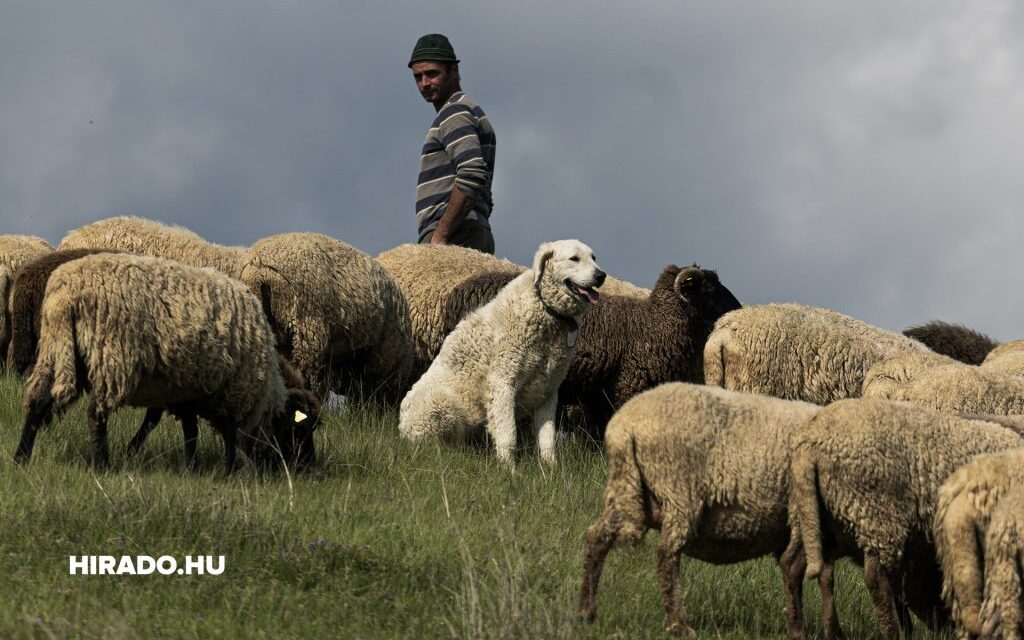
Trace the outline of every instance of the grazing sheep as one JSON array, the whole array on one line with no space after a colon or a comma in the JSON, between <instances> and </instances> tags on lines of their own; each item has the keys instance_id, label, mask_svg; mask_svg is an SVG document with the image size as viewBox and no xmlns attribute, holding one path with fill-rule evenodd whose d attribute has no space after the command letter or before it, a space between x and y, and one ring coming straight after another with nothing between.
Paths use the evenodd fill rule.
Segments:
<instances>
[{"instance_id":1,"label":"grazing sheep","mask_svg":"<svg viewBox=\"0 0 1024 640\"><path fill-rule=\"evenodd\" d=\"M35 236L19 235L0 235L0 365L3 364L4 357L7 353L11 334L10 293L17 271L26 263L30 261L53 251L52 247L43 239Z\"/></svg>"},{"instance_id":2,"label":"grazing sheep","mask_svg":"<svg viewBox=\"0 0 1024 640\"><path fill-rule=\"evenodd\" d=\"M996 345L998 344L986 335L961 325L948 323L940 321L932 321L922 325L910 327L903 331L903 335L917 340L921 342L934 352L942 354L967 364L979 365Z\"/></svg>"},{"instance_id":3,"label":"grazing sheep","mask_svg":"<svg viewBox=\"0 0 1024 640\"><path fill-rule=\"evenodd\" d=\"M941 414L910 404L871 399L850 399L832 403L810 418L794 435L791 464L791 514L795 536L800 534L807 559L807 578L818 577L826 563L848 555L863 563L865 582L872 597L876 618L883 635L894 639L910 620L904 613L897 614L896 599L905 575L912 577L902 599L929 625L945 618L939 593L932 591L939 582L935 565L932 527L939 487L955 470L976 455L1021 447L1024 442L1018 434L995 423Z\"/></svg>"},{"instance_id":4,"label":"grazing sheep","mask_svg":"<svg viewBox=\"0 0 1024 640\"><path fill-rule=\"evenodd\" d=\"M985 540L985 595L981 611L982 626L981 635L986 638L1001 638L1005 640L1021 640L1024 636L1024 489L1017 484L1003 496L992 514Z\"/></svg>"},{"instance_id":5,"label":"grazing sheep","mask_svg":"<svg viewBox=\"0 0 1024 640\"><path fill-rule=\"evenodd\" d=\"M776 557L783 572L790 637L802 637L804 630L802 607L803 557L798 544L789 545L791 534L788 520L790 439L804 421L821 409L816 405L684 383L667 383L632 398L611 418L605 437L608 476L602 516L588 528L579 613L588 621L596 616L596 591L606 553L616 544L637 545L650 527L661 531L657 552L659 582L670 629L691 633L677 591L680 553L716 564L738 562L770 554ZM839 628L832 597L832 574L826 571L820 578L827 630Z\"/></svg>"},{"instance_id":6,"label":"grazing sheep","mask_svg":"<svg viewBox=\"0 0 1024 640\"><path fill-rule=\"evenodd\" d=\"M132 253L167 258L195 267L211 267L232 277L238 277L245 260L246 253L245 248L224 246L209 242L194 232L183 227L132 216L121 216L104 219L85 225L69 232L62 240L58 249L116 249Z\"/></svg>"},{"instance_id":7,"label":"grazing sheep","mask_svg":"<svg viewBox=\"0 0 1024 640\"><path fill-rule=\"evenodd\" d=\"M669 264L662 272L648 298L605 297L603 302L581 319L579 340L567 374L559 392L559 400L565 405L579 405L583 412L586 431L599 440L608 421L617 408L636 394L667 381L703 382L702 356L704 343L715 321L723 314L742 305L721 282L714 271L702 269L696 265L684 268ZM446 331L483 300L491 298L503 282L513 277L500 273L488 273L468 280L458 287L445 304Z\"/></svg>"},{"instance_id":8,"label":"grazing sheep","mask_svg":"<svg viewBox=\"0 0 1024 640\"><path fill-rule=\"evenodd\" d=\"M534 258L534 268L516 277L491 302L469 315L446 339L436 359L401 402L399 429L404 437L413 441L433 436L460 438L484 426L493 440L499 460L510 462L515 448L517 417L532 417L541 459L554 464L554 422L558 386L564 377L578 334L577 318L598 301L594 287L600 287L605 278L588 246L574 239L541 244Z\"/></svg>"},{"instance_id":9,"label":"grazing sheep","mask_svg":"<svg viewBox=\"0 0 1024 640\"><path fill-rule=\"evenodd\" d=\"M1006 496L1015 493L1024 495L1024 448L979 456L961 467L944 482L939 491L934 528L936 546L943 573L943 596L951 610L960 638L981 636L983 624L981 613L984 592L1005 592L1006 585L988 585L993 575L1002 572L996 566L1006 562L1012 565L1022 549L1020 537L1010 538L1010 546L1000 544L1004 525L1014 527L1024 516L1024 510L999 527L1000 533L994 532L990 526L996 508L1001 505ZM1005 573L1019 582L1015 568ZM991 536L995 542L991 548L987 543ZM996 553L1008 548L1011 554ZM1016 624L1010 624L1010 629L1019 626L1019 617ZM1010 606L1020 607L1019 600Z\"/></svg>"},{"instance_id":10,"label":"grazing sheep","mask_svg":"<svg viewBox=\"0 0 1024 640\"><path fill-rule=\"evenodd\" d=\"M985 358L980 367L988 371L1000 372L1017 376L1024 376L1024 340L1017 340L1001 344L992 349Z\"/></svg>"},{"instance_id":11,"label":"grazing sheep","mask_svg":"<svg viewBox=\"0 0 1024 640\"><path fill-rule=\"evenodd\" d=\"M408 302L415 342L415 354L414 377L419 377L437 355L448 332L471 308L467 307L449 327L445 320L445 303L465 280L487 273L499 273L508 275L510 280L526 271L527 267L471 249L450 245L428 245L404 244L381 253L376 259L389 272L403 292ZM647 290L609 276L602 287L602 295L607 297L609 293L641 298L649 294ZM506 283L502 283L492 290L493 295ZM477 306L490 299L479 298Z\"/></svg>"},{"instance_id":12,"label":"grazing sheep","mask_svg":"<svg viewBox=\"0 0 1024 640\"><path fill-rule=\"evenodd\" d=\"M286 233L262 239L250 247L241 278L262 301L281 349L299 369L318 395L325 398L331 377L336 391L348 395L361 388L369 392L379 391L383 399L397 403L408 387L413 355L412 335L407 304L401 291L385 270L366 254L345 243L314 233Z\"/></svg>"},{"instance_id":13,"label":"grazing sheep","mask_svg":"<svg viewBox=\"0 0 1024 640\"><path fill-rule=\"evenodd\" d=\"M769 304L742 308L726 314L719 319L704 348L704 374L706 384L782 398L807 401L822 405L841 399L860 395L865 374L872 365L900 353L911 351L928 352L924 345L905 336L884 330L832 311L795 304Z\"/></svg>"},{"instance_id":14,"label":"grazing sheep","mask_svg":"<svg viewBox=\"0 0 1024 640\"><path fill-rule=\"evenodd\" d=\"M92 436L93 464L109 465L106 429L108 415L122 405L166 407L177 415L198 415L207 419L224 437L229 469L233 468L236 435L240 434L242 447L255 461L270 462L279 455L289 464L305 465L314 461L313 434L320 406L307 390L285 388L271 330L258 301L242 284L211 269L199 269L161 258L123 254L97 254L66 263L53 272L46 287L38 358L24 395L25 420L15 459L24 463L30 458L38 429L63 410L86 388L89 392L88 420Z\"/></svg>"},{"instance_id":15,"label":"grazing sheep","mask_svg":"<svg viewBox=\"0 0 1024 640\"><path fill-rule=\"evenodd\" d=\"M909 401L947 414L976 414L1015 415L1024 414L1024 379L997 371L965 364L935 353L923 352L902 354L871 367L864 379L862 395L869 398Z\"/></svg>"}]
</instances>

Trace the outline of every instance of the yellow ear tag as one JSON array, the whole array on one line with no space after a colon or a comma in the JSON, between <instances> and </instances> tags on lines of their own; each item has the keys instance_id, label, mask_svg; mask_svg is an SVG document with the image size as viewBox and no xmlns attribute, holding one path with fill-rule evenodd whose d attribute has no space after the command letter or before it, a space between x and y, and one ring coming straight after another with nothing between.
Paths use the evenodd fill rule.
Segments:
<instances>
[{"instance_id":1,"label":"yellow ear tag","mask_svg":"<svg viewBox=\"0 0 1024 640\"><path fill-rule=\"evenodd\" d=\"M300 423L308 417L307 415L300 411L296 410L294 416L294 420L296 423Z\"/></svg>"}]
</instances>

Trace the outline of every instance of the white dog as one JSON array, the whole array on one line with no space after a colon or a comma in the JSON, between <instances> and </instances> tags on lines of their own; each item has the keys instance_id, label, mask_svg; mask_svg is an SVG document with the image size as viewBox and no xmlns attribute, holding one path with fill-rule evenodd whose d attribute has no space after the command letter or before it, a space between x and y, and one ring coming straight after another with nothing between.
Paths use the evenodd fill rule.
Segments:
<instances>
[{"instance_id":1,"label":"white dog","mask_svg":"<svg viewBox=\"0 0 1024 640\"><path fill-rule=\"evenodd\" d=\"M436 359L401 402L399 429L403 436L414 441L429 436L462 438L470 431L486 425L500 460L511 461L515 446L517 417L531 416L540 454L544 462L555 463L555 414L558 388L565 375L578 333L577 318L599 300L595 288L603 284L606 274L598 267L591 248L575 239L542 244L535 255L533 267L507 284L492 301L464 318L445 340Z\"/></svg>"}]
</instances>

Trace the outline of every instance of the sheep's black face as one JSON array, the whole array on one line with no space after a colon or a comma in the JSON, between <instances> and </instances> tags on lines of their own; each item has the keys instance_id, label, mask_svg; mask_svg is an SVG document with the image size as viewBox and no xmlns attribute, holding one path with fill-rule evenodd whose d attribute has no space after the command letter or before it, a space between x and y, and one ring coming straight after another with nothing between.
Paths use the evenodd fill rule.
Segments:
<instances>
[{"instance_id":1,"label":"sheep's black face","mask_svg":"<svg viewBox=\"0 0 1024 640\"><path fill-rule=\"evenodd\" d=\"M701 317L706 322L714 323L720 317L728 312L742 307L742 305L729 289L722 285L716 272L709 270L703 270L703 277L697 299Z\"/></svg>"},{"instance_id":2,"label":"sheep's black face","mask_svg":"<svg viewBox=\"0 0 1024 640\"><path fill-rule=\"evenodd\" d=\"M289 390L284 413L274 422L276 444L282 458L290 465L299 470L307 469L315 464L314 433L320 418L320 404L310 391L298 389Z\"/></svg>"}]
</instances>

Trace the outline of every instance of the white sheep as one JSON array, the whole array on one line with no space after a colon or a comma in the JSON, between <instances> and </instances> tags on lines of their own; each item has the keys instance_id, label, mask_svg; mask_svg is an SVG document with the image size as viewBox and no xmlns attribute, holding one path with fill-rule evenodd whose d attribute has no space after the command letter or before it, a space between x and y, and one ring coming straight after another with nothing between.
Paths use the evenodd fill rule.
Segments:
<instances>
[{"instance_id":1,"label":"white sheep","mask_svg":"<svg viewBox=\"0 0 1024 640\"><path fill-rule=\"evenodd\" d=\"M38 357L24 394L25 420L15 459L26 462L31 454L38 429L67 407L84 388L89 390L88 420L92 436L94 464L109 465L106 431L107 416L122 405L166 408L177 415L197 414L207 419L224 436L229 468L233 468L235 437L240 434L242 447L251 457L269 461L278 450L285 461L303 465L313 461L312 431L320 408L315 398L302 388L287 389L280 368L289 366L277 357L273 336L258 299L241 283L211 269L199 269L165 259L125 254L97 254L66 263L51 274L46 289Z\"/></svg>"},{"instance_id":2,"label":"white sheep","mask_svg":"<svg viewBox=\"0 0 1024 640\"><path fill-rule=\"evenodd\" d=\"M369 256L345 243L317 233L286 233L265 238L252 245L240 277L261 299L282 351L289 356L318 395L325 397L333 377L333 389L347 395L361 388L365 393L379 392L384 399L397 403L408 388L413 358L412 330L405 298L387 272Z\"/></svg>"},{"instance_id":3,"label":"white sheep","mask_svg":"<svg viewBox=\"0 0 1024 640\"><path fill-rule=\"evenodd\" d=\"M1001 516L997 516L997 511L1008 497L1024 495L1024 448L983 455L962 466L945 481L939 491L934 527L936 546L943 573L943 595L950 609L960 637L992 637L990 633L982 633L986 622L982 616L984 594L990 594L989 615L999 611L1008 636L1021 633L1019 565L1016 560L1024 548L1019 532L1024 524L1024 508L1012 515L1010 508ZM1014 591L1018 596L1004 599L1003 595ZM991 620L987 626L994 626L997 621Z\"/></svg>"},{"instance_id":4,"label":"white sheep","mask_svg":"<svg viewBox=\"0 0 1024 640\"><path fill-rule=\"evenodd\" d=\"M1017 432L992 422L947 415L908 403L862 398L833 402L810 418L794 435L791 463L791 517L795 536L800 535L807 558L807 578L816 578L829 563L841 557L863 558L865 582L872 597L875 615L884 637L897 638L910 619L896 610L904 575L913 587L901 596L906 605L931 625L944 618L932 537L933 521L940 486L955 470L976 455L1018 448L1024 444Z\"/></svg>"},{"instance_id":5,"label":"white sheep","mask_svg":"<svg viewBox=\"0 0 1024 640\"><path fill-rule=\"evenodd\" d=\"M1024 340L1016 340L995 346L986 356L980 367L989 371L996 371L1018 376L1024 376Z\"/></svg>"},{"instance_id":6,"label":"white sheep","mask_svg":"<svg viewBox=\"0 0 1024 640\"><path fill-rule=\"evenodd\" d=\"M10 295L16 274L23 265L54 250L44 239L36 236L20 235L0 235L0 366L5 361L11 336Z\"/></svg>"},{"instance_id":7,"label":"white sheep","mask_svg":"<svg viewBox=\"0 0 1024 640\"><path fill-rule=\"evenodd\" d=\"M910 351L927 351L927 347L911 338L875 327L845 315L824 309L795 304L769 304L741 308L723 315L717 322L704 347L704 374L706 384L737 390L824 405L839 399L859 396L865 374L872 365L897 354Z\"/></svg>"},{"instance_id":8,"label":"white sheep","mask_svg":"<svg viewBox=\"0 0 1024 640\"><path fill-rule=\"evenodd\" d=\"M82 226L67 233L57 249L115 249L137 254L169 258L194 267L211 267L233 277L238 277L245 259L245 247L226 246L211 243L187 228L133 216L119 216L104 219Z\"/></svg>"},{"instance_id":9,"label":"white sheep","mask_svg":"<svg viewBox=\"0 0 1024 640\"><path fill-rule=\"evenodd\" d=\"M607 552L616 544L637 545L650 527L662 530L657 548L658 576L670 629L690 632L677 590L680 553L716 564L738 562L771 554L778 560L786 587L786 605L790 638L803 636L802 590L804 559L798 544L789 544L791 536L788 519L790 439L804 421L821 409L817 405L684 383L667 383L632 398L611 418L605 437L608 476L602 516L588 529L579 614L588 621L595 617L598 581ZM832 597L832 577L829 571L820 579L827 631L839 628Z\"/></svg>"},{"instance_id":10,"label":"white sheep","mask_svg":"<svg viewBox=\"0 0 1024 640\"><path fill-rule=\"evenodd\" d=\"M445 340L436 359L401 402L399 428L402 436L413 441L436 436L458 438L483 426L492 438L499 460L511 461L515 446L517 418L532 417L542 460L554 463L554 421L558 387L565 375L578 333L577 318L598 300L594 288L600 286L605 278L588 246L574 239L542 244L536 253L532 270L524 272L503 288L494 300L467 316Z\"/></svg>"}]
</instances>

